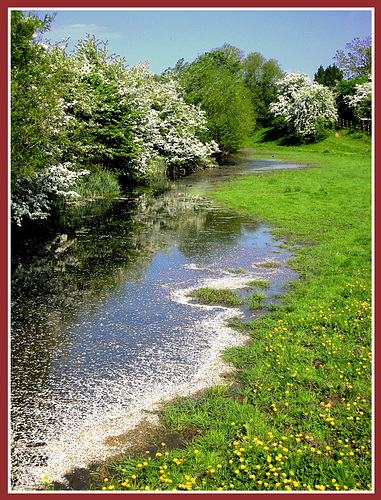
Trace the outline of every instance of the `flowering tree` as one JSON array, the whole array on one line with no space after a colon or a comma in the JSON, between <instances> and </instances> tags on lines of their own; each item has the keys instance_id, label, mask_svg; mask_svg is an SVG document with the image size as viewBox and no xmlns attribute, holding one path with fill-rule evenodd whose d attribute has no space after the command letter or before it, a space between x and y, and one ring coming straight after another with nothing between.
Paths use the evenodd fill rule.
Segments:
<instances>
[{"instance_id":1,"label":"flowering tree","mask_svg":"<svg viewBox=\"0 0 381 500\"><path fill-rule=\"evenodd\" d=\"M78 169L89 168L94 165L100 165L114 171L120 171L130 158L134 156L134 144L129 125L130 117L130 109L127 103L120 100L118 90L118 81L123 72L123 64L118 60L108 55L106 47L92 37L84 41L80 41L70 57L63 51L55 53L55 65L61 68L62 76L62 89L60 103L61 115L57 133L64 134L66 139L59 151L55 148L57 143L53 146L61 161L75 163Z\"/></svg>"},{"instance_id":2,"label":"flowering tree","mask_svg":"<svg viewBox=\"0 0 381 500\"><path fill-rule=\"evenodd\" d=\"M26 14L20 11L11 11L11 211L12 221L20 225L25 217L32 219L42 219L48 216L53 200L58 197L76 196L73 190L78 178L87 172L78 172L74 165L61 162L62 147L65 142L65 128L67 124L62 96L64 81L62 67L56 64L60 51L59 47L40 44L39 36L48 29L53 19L47 15L43 21L33 14Z\"/></svg>"},{"instance_id":3,"label":"flowering tree","mask_svg":"<svg viewBox=\"0 0 381 500\"><path fill-rule=\"evenodd\" d=\"M156 81L153 74L149 69L148 63L135 66L126 72L124 84L126 93L130 96L132 108L135 112L135 119L131 122L135 141L139 149L139 153L135 159L134 165L143 175L148 173L156 160L163 159L166 163L169 170L173 171L176 167L194 165L205 161L209 158L211 153L218 150L217 144L213 142L202 142L198 137L202 132L207 130L205 112L199 107L185 102L180 84L172 78Z\"/></svg>"},{"instance_id":4,"label":"flowering tree","mask_svg":"<svg viewBox=\"0 0 381 500\"><path fill-rule=\"evenodd\" d=\"M21 225L23 218L42 219L48 216L54 199L79 196L75 190L78 179L99 165L119 176L135 181L149 176L158 160L164 161L170 170L206 161L211 153L218 150L217 143L201 141L199 136L207 130L205 114L198 105L186 104L181 86L172 79L156 80L145 63L128 69L121 58L108 54L107 44L89 36L80 42L68 57L64 48L57 45L34 45L35 31L48 29L47 21L42 21L31 14L26 17L21 11L15 11L12 22L12 220Z\"/></svg>"},{"instance_id":5,"label":"flowering tree","mask_svg":"<svg viewBox=\"0 0 381 500\"><path fill-rule=\"evenodd\" d=\"M329 88L317 83L312 83L307 74L293 73L286 73L285 77L276 83L277 87L278 97L277 101L270 105L270 111L277 117L282 117L286 125L288 133L292 136L304 140L319 140L325 137L334 124L337 117L337 114L333 92Z\"/></svg>"},{"instance_id":6,"label":"flowering tree","mask_svg":"<svg viewBox=\"0 0 381 500\"><path fill-rule=\"evenodd\" d=\"M51 214L51 207L54 200L60 197L67 198L76 198L80 195L72 189L76 187L77 181L79 177L89 174L89 171L84 170L80 171L75 170L69 162L64 164L52 165L37 173L32 177L25 177L17 179L15 194L12 198L11 202L12 220L19 226L21 226L24 218L33 219L45 219Z\"/></svg>"},{"instance_id":7,"label":"flowering tree","mask_svg":"<svg viewBox=\"0 0 381 500\"><path fill-rule=\"evenodd\" d=\"M355 91L354 95L350 95L345 97L346 102L348 103L349 107L353 109L355 116L360 119L371 119L372 113L372 82L368 81L361 84L355 85Z\"/></svg>"}]
</instances>

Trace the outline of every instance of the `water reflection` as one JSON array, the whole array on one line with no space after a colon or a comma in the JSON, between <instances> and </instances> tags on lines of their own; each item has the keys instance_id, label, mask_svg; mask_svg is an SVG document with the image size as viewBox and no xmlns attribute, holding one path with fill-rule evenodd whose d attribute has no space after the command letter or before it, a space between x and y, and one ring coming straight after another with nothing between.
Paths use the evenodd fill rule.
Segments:
<instances>
[{"instance_id":1,"label":"water reflection","mask_svg":"<svg viewBox=\"0 0 381 500\"><path fill-rule=\"evenodd\" d=\"M137 189L120 198L95 205L96 217L86 209L79 211L79 216L57 234L14 241L12 250L11 369L13 464L13 484L25 485L39 477L44 466L51 467L52 457L49 453L49 442L67 437L86 424L102 427L104 420L120 417L135 406L139 406L147 393L153 393L158 397L168 389L191 381L208 357L211 347L219 342L219 330L212 325L222 308L213 309L194 307L174 299L174 293L229 275L227 269L244 268L249 280L256 275L273 281L269 293L276 294L294 275L285 266L276 271L253 268L253 263L269 259L285 262L289 256L286 252L274 254L277 249L263 226L253 219L218 206L206 198L194 195L189 187L205 184L205 173L182 181L171 183L168 190ZM212 174L213 179L224 174L224 169Z\"/></svg>"}]
</instances>

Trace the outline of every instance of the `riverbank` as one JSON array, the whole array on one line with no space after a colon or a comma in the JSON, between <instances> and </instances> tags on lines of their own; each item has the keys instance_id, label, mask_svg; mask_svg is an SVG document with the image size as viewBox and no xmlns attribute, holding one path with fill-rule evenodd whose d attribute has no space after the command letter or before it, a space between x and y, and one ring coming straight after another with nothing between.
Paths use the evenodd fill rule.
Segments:
<instances>
[{"instance_id":1,"label":"riverbank","mask_svg":"<svg viewBox=\"0 0 381 500\"><path fill-rule=\"evenodd\" d=\"M258 321L232 321L236 329L251 336L252 343L226 350L224 359L236 367L230 385L213 387L196 398L180 399L170 404L160 416L161 426L148 449L149 440L141 444L142 453L94 470L90 489L117 490L178 490L230 491L253 490L280 491L368 491L372 489L372 427L371 420L372 368L371 306L372 301L371 176L371 149L369 139L342 132L339 137L333 135L321 143L295 148L267 140L263 133L255 135L248 146L256 149L255 156L280 158L316 165L313 169L280 171L242 177L222 184L212 196L230 207L272 223L275 227L274 235L286 239L289 245L297 244L296 257L290 264L301 276L284 299L284 305ZM158 439L164 436L188 436L172 444Z\"/></svg>"}]
</instances>

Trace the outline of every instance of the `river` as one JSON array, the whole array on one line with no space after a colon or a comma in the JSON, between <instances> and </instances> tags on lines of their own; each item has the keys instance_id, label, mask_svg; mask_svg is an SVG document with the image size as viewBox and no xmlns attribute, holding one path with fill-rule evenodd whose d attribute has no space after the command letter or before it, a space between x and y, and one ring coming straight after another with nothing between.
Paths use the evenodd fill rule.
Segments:
<instances>
[{"instance_id":1,"label":"river","mask_svg":"<svg viewBox=\"0 0 381 500\"><path fill-rule=\"evenodd\" d=\"M143 417L155 423L158 415L142 412L153 409L160 401L191 393L216 383L224 383L220 374L230 368L219 358L222 349L245 343L248 338L226 326L226 319L239 316L254 319L267 311L269 304L279 303L285 286L297 277L285 264L293 255L277 241L272 239L269 229L255 219L221 207L207 196L207 190L233 175L254 174L271 169L300 167L275 160L254 159L244 152L228 159L222 167L193 174L186 178L170 182L163 188L137 188L116 198L96 201L75 209L77 216L53 233L12 239L11 266L11 484L14 491L31 490L44 475L65 484L65 473L120 451L117 438L133 428ZM244 293L244 285L252 279L264 279L270 282L262 310L254 312L217 306L203 306L190 301L189 291L200 286L229 287ZM268 261L282 264L277 268L267 268L257 265Z\"/></svg>"}]
</instances>

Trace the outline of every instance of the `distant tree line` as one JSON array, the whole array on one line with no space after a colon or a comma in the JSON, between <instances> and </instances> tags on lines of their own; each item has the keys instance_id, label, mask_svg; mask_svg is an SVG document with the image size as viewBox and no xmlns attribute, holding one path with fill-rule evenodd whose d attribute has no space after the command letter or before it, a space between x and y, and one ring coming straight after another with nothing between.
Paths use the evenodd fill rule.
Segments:
<instances>
[{"instance_id":1,"label":"distant tree line","mask_svg":"<svg viewBox=\"0 0 381 500\"><path fill-rule=\"evenodd\" d=\"M90 36L80 41L71 53L67 55L65 43L43 44L42 39L54 20L54 16L46 16L42 20L35 13L12 10L11 15L11 173L12 221L19 225L28 219L42 219L50 216L52 204L59 200L78 197L78 186L96 172L105 172L129 184L144 181L155 173L159 167L170 173L180 170L188 171L215 158L238 150L256 128L271 127L279 134L300 141L320 140L328 134L338 117L371 118L371 39L355 40L346 46L346 51L337 51L335 58L337 66L319 67L312 83L307 75L283 72L275 59L266 60L258 51L244 55L242 50L227 44L200 55L192 63L181 60L160 75L153 75L147 63L128 67L123 59L108 52L107 44Z\"/></svg>"}]
</instances>

